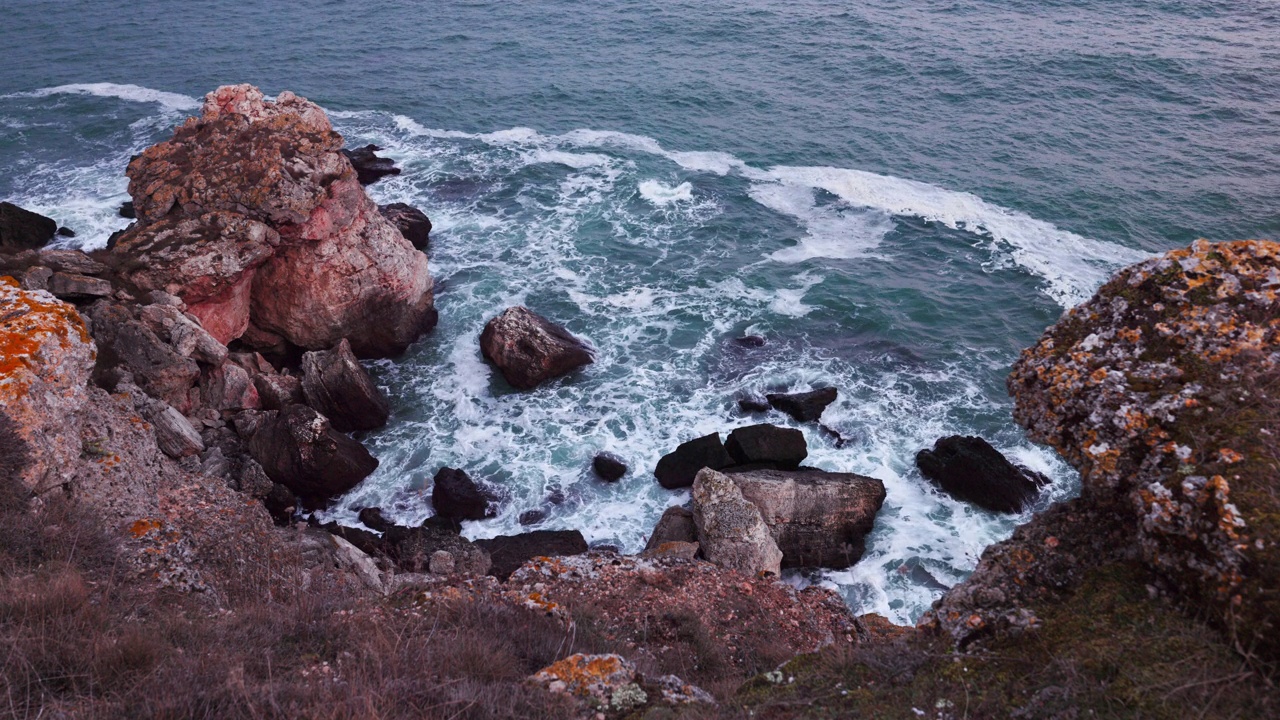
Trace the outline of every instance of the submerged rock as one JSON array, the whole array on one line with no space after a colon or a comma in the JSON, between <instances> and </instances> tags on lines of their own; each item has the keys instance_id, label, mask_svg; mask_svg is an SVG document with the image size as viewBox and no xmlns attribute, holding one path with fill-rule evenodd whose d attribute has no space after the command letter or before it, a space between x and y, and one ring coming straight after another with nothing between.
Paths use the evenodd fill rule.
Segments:
<instances>
[{"instance_id":1,"label":"submerged rock","mask_svg":"<svg viewBox=\"0 0 1280 720\"><path fill-rule=\"evenodd\" d=\"M57 223L51 219L8 202L0 202L0 250L22 250L37 249L49 243L54 237L58 229Z\"/></svg>"},{"instance_id":2,"label":"submerged rock","mask_svg":"<svg viewBox=\"0 0 1280 720\"><path fill-rule=\"evenodd\" d=\"M524 307L517 306L507 309L487 323L480 337L480 343L483 355L499 369L509 384L518 389L528 390L547 380L562 376L580 367L593 362L593 353L590 347L563 328Z\"/></svg>"},{"instance_id":3,"label":"submerged rock","mask_svg":"<svg viewBox=\"0 0 1280 720\"><path fill-rule=\"evenodd\" d=\"M820 419L827 406L834 402L837 398L838 391L833 386L808 392L787 394L769 394L765 397L772 407L786 413L799 422L807 422L816 421Z\"/></svg>"},{"instance_id":4,"label":"submerged rock","mask_svg":"<svg viewBox=\"0 0 1280 720\"><path fill-rule=\"evenodd\" d=\"M764 572L778 575L783 556L758 508L746 498L731 476L705 468L698 473L693 486L693 517L701 550L707 560L721 566L749 574Z\"/></svg>"},{"instance_id":5,"label":"submerged rock","mask_svg":"<svg viewBox=\"0 0 1280 720\"><path fill-rule=\"evenodd\" d=\"M654 474L660 485L668 489L676 489L692 486L699 471L704 468L719 470L733 464L733 459L726 450L717 432L681 444L673 451L660 459L655 469Z\"/></svg>"},{"instance_id":6,"label":"submerged rock","mask_svg":"<svg viewBox=\"0 0 1280 720\"><path fill-rule=\"evenodd\" d=\"M923 475L956 498L996 512L1019 512L1029 505L1039 494L1040 484L1037 478L1012 463L980 437L952 436L939 439L932 450L920 450L915 461Z\"/></svg>"},{"instance_id":7,"label":"submerged rock","mask_svg":"<svg viewBox=\"0 0 1280 720\"><path fill-rule=\"evenodd\" d=\"M741 491L743 497L757 508L783 556L781 566L785 568L800 567L846 568L859 560L865 549L865 538L872 530L876 516L887 495L881 480L854 474L817 471L790 472L775 470L756 470L728 475Z\"/></svg>"},{"instance_id":8,"label":"submerged rock","mask_svg":"<svg viewBox=\"0 0 1280 720\"><path fill-rule=\"evenodd\" d=\"M331 350L306 352L302 359L303 378L301 384L307 403L330 419L336 429L344 432L372 430L384 426L390 415L390 402L374 383L356 358L347 341L343 338Z\"/></svg>"},{"instance_id":9,"label":"submerged rock","mask_svg":"<svg viewBox=\"0 0 1280 720\"><path fill-rule=\"evenodd\" d=\"M528 560L537 557L555 557L576 555L587 552L589 548L581 533L575 530L563 531L541 530L510 536L503 536L475 541L476 545L488 552L493 562L490 573L504 581Z\"/></svg>"}]
</instances>

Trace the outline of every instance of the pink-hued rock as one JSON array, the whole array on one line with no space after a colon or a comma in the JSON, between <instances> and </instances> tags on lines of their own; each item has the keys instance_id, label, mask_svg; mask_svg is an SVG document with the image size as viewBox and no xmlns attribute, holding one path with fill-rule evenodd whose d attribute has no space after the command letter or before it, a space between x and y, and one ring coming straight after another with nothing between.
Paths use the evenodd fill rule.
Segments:
<instances>
[{"instance_id":1,"label":"pink-hued rock","mask_svg":"<svg viewBox=\"0 0 1280 720\"><path fill-rule=\"evenodd\" d=\"M181 297L208 332L224 343L238 338L265 351L279 351L277 337L306 350L328 349L345 336L359 357L396 355L435 324L434 298L427 261L378 210L362 189L350 161L339 152L343 143L320 107L287 91L271 103L252 85L225 86L207 95L201 117L188 119L169 140L147 149L129 164L130 190L139 222L112 246L121 275L144 290L161 289Z\"/></svg>"},{"instance_id":2,"label":"pink-hued rock","mask_svg":"<svg viewBox=\"0 0 1280 720\"><path fill-rule=\"evenodd\" d=\"M42 493L63 483L65 469L80 458L82 448L78 431L87 397L86 385L96 359L96 349L83 321L72 306L56 299L45 291L22 291L10 277L0 278L0 413L5 416L8 431L24 448L25 461L17 472L17 479L32 493Z\"/></svg>"}]
</instances>

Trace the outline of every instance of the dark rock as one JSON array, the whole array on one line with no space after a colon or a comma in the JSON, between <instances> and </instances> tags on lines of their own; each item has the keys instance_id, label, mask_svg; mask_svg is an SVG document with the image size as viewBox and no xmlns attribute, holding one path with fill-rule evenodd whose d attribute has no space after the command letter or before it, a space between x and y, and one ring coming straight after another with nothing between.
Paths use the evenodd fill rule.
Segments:
<instances>
[{"instance_id":1,"label":"dark rock","mask_svg":"<svg viewBox=\"0 0 1280 720\"><path fill-rule=\"evenodd\" d=\"M128 219L136 219L136 213L133 201L124 201L119 208L118 213L120 217Z\"/></svg>"},{"instance_id":2,"label":"dark rock","mask_svg":"<svg viewBox=\"0 0 1280 720\"><path fill-rule=\"evenodd\" d=\"M781 394L769 394L765 397L773 407L788 414L798 421L803 422L815 421L819 419L826 407L836 400L838 392L836 388L830 387L803 393Z\"/></svg>"},{"instance_id":3,"label":"dark rock","mask_svg":"<svg viewBox=\"0 0 1280 720\"><path fill-rule=\"evenodd\" d=\"M263 409L272 410L278 410L288 405L305 402L301 381L296 377L290 375L272 374L261 374L253 378Z\"/></svg>"},{"instance_id":4,"label":"dark rock","mask_svg":"<svg viewBox=\"0 0 1280 720\"><path fill-rule=\"evenodd\" d=\"M518 519L519 524L526 526L536 524L543 521L547 516L547 511L540 509L533 509L522 512L519 516Z\"/></svg>"},{"instance_id":5,"label":"dark rock","mask_svg":"<svg viewBox=\"0 0 1280 720\"><path fill-rule=\"evenodd\" d=\"M277 525L286 525L290 523L296 510L297 503L294 494L285 486L279 483L273 483L269 492L263 500L264 505Z\"/></svg>"},{"instance_id":6,"label":"dark rock","mask_svg":"<svg viewBox=\"0 0 1280 720\"><path fill-rule=\"evenodd\" d=\"M56 235L60 237L72 238L76 237L76 233L71 229L67 227L63 226L57 228Z\"/></svg>"},{"instance_id":7,"label":"dark rock","mask_svg":"<svg viewBox=\"0 0 1280 720\"><path fill-rule=\"evenodd\" d=\"M592 466L596 475L607 482L613 482L623 477L628 469L627 465L617 456L607 452L603 452L596 455L593 460Z\"/></svg>"},{"instance_id":8,"label":"dark rock","mask_svg":"<svg viewBox=\"0 0 1280 720\"><path fill-rule=\"evenodd\" d=\"M306 352L302 358L303 378L301 384L307 403L330 419L335 428L344 432L372 430L384 426L390 416L390 403L357 360L346 339L342 340L330 350Z\"/></svg>"},{"instance_id":9,"label":"dark rock","mask_svg":"<svg viewBox=\"0 0 1280 720\"><path fill-rule=\"evenodd\" d=\"M216 410L224 411L256 410L261 408L260 398L252 378L244 368L234 363L226 362L219 366L209 368L202 372L200 380L201 398L205 405Z\"/></svg>"},{"instance_id":10,"label":"dark rock","mask_svg":"<svg viewBox=\"0 0 1280 720\"><path fill-rule=\"evenodd\" d=\"M436 515L424 521L420 526L426 528L432 528L457 535L460 535L462 529L461 522L455 518Z\"/></svg>"},{"instance_id":11,"label":"dark rock","mask_svg":"<svg viewBox=\"0 0 1280 720\"><path fill-rule=\"evenodd\" d=\"M996 512L1017 512L1025 508L1039 493L1039 485L1021 469L1014 465L981 437L950 436L938 440L932 450L924 449L917 454L916 463L923 475L949 494L959 499Z\"/></svg>"},{"instance_id":12,"label":"dark rock","mask_svg":"<svg viewBox=\"0 0 1280 720\"><path fill-rule=\"evenodd\" d=\"M729 475L747 500L756 506L783 555L782 568L807 567L845 568L859 560L865 549L865 537L873 527L876 516L886 496L884 485L880 480L855 474L814 471L757 470Z\"/></svg>"},{"instance_id":13,"label":"dark rock","mask_svg":"<svg viewBox=\"0 0 1280 720\"><path fill-rule=\"evenodd\" d=\"M760 463L774 463L783 468L796 468L807 456L807 445L802 431L766 424L759 424L736 429L730 434L724 448L737 464Z\"/></svg>"},{"instance_id":14,"label":"dark rock","mask_svg":"<svg viewBox=\"0 0 1280 720\"><path fill-rule=\"evenodd\" d=\"M386 546L384 539L373 533L363 529L340 525L336 522L322 523L319 527L336 536L346 540L366 554L372 556L386 555Z\"/></svg>"},{"instance_id":15,"label":"dark rock","mask_svg":"<svg viewBox=\"0 0 1280 720\"><path fill-rule=\"evenodd\" d=\"M387 554L401 571L414 573L419 572L429 572L437 574L458 574L481 575L488 573L491 566L490 554L480 546L437 524L425 523L417 528L405 528L395 525L386 532L383 538Z\"/></svg>"},{"instance_id":16,"label":"dark rock","mask_svg":"<svg viewBox=\"0 0 1280 720\"><path fill-rule=\"evenodd\" d=\"M550 557L583 554L590 549L579 531L550 531L544 530L484 540L479 540L474 543L488 552L494 563L489 573L505 581L511 574L527 561L535 557L546 556Z\"/></svg>"},{"instance_id":17,"label":"dark rock","mask_svg":"<svg viewBox=\"0 0 1280 720\"><path fill-rule=\"evenodd\" d=\"M84 275L54 272L48 281L48 290L57 297L64 299L85 299L110 296L114 289L109 281Z\"/></svg>"},{"instance_id":18,"label":"dark rock","mask_svg":"<svg viewBox=\"0 0 1280 720\"><path fill-rule=\"evenodd\" d=\"M358 517L359 521L367 527L376 532L385 532L396 525L383 517L381 509L376 507L370 507L359 510Z\"/></svg>"},{"instance_id":19,"label":"dark rock","mask_svg":"<svg viewBox=\"0 0 1280 720\"><path fill-rule=\"evenodd\" d=\"M691 487L698 472L704 467L719 470L733 464L733 459L726 450L717 432L709 435L682 443L672 452L662 457L657 464L654 474L661 486L668 489Z\"/></svg>"},{"instance_id":20,"label":"dark rock","mask_svg":"<svg viewBox=\"0 0 1280 720\"><path fill-rule=\"evenodd\" d=\"M34 249L42 247L52 240L58 228L57 224L54 220L27 210L8 202L0 202L0 250L17 250Z\"/></svg>"},{"instance_id":21,"label":"dark rock","mask_svg":"<svg viewBox=\"0 0 1280 720\"><path fill-rule=\"evenodd\" d=\"M389 221L398 228L403 236L418 250L425 251L429 248L429 235L432 228L432 224L426 214L414 207L403 203L393 203L379 206L379 212Z\"/></svg>"},{"instance_id":22,"label":"dark rock","mask_svg":"<svg viewBox=\"0 0 1280 720\"><path fill-rule=\"evenodd\" d=\"M383 177L391 175L399 175L401 171L392 159L379 157L375 154L383 148L376 145L370 144L363 147L354 149L341 149L342 154L346 156L356 171L358 180L361 185L368 185L378 181Z\"/></svg>"},{"instance_id":23,"label":"dark rock","mask_svg":"<svg viewBox=\"0 0 1280 720\"><path fill-rule=\"evenodd\" d=\"M697 541L696 530L692 511L683 507L673 506L664 511L651 534L645 547L645 551L653 550L666 543L673 542L693 543Z\"/></svg>"},{"instance_id":24,"label":"dark rock","mask_svg":"<svg viewBox=\"0 0 1280 720\"><path fill-rule=\"evenodd\" d=\"M259 462L272 481L285 485L301 498L305 507L313 509L321 507L331 498L348 491L376 469L379 463L359 442L333 429L328 420L308 406L295 404L268 415L249 442L249 450L253 458Z\"/></svg>"},{"instance_id":25,"label":"dark rock","mask_svg":"<svg viewBox=\"0 0 1280 720\"><path fill-rule=\"evenodd\" d=\"M487 493L463 470L445 467L435 473L432 494L432 503L437 515L462 520L477 520L493 516L488 507L493 498L491 494Z\"/></svg>"},{"instance_id":26,"label":"dark rock","mask_svg":"<svg viewBox=\"0 0 1280 720\"><path fill-rule=\"evenodd\" d=\"M770 403L766 400L758 396L751 394L738 398L737 403L740 410L745 413L753 413L766 412L771 409Z\"/></svg>"},{"instance_id":27,"label":"dark rock","mask_svg":"<svg viewBox=\"0 0 1280 720\"><path fill-rule=\"evenodd\" d=\"M761 347L765 345L766 341L764 337L756 335L749 335L738 338L734 338L734 342L739 345L745 347Z\"/></svg>"},{"instance_id":28,"label":"dark rock","mask_svg":"<svg viewBox=\"0 0 1280 720\"><path fill-rule=\"evenodd\" d=\"M509 384L518 389L531 389L544 381L564 375L579 367L594 362L591 348L564 329L526 308L520 306L509 308L488 322L480 336L482 355L497 366Z\"/></svg>"},{"instance_id":29,"label":"dark rock","mask_svg":"<svg viewBox=\"0 0 1280 720\"><path fill-rule=\"evenodd\" d=\"M92 320L92 333L99 350L99 366L104 369L119 366L128 371L138 385L151 396L162 400L184 413L192 409L189 391L200 374L200 368L195 361L178 353L143 323L134 318L129 308L119 303L99 301L87 310Z\"/></svg>"}]
</instances>

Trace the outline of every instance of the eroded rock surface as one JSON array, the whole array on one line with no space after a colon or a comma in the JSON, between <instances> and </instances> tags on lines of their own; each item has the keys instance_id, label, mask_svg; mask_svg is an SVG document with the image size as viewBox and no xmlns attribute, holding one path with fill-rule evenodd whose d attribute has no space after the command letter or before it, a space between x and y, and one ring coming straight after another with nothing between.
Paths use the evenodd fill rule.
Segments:
<instances>
[{"instance_id":1,"label":"eroded rock surface","mask_svg":"<svg viewBox=\"0 0 1280 720\"><path fill-rule=\"evenodd\" d=\"M744 497L743 493L731 476L705 468L698 473L693 486L693 517L702 553L707 560L718 565L750 574L763 573L779 574L783 556L758 508Z\"/></svg>"},{"instance_id":2,"label":"eroded rock surface","mask_svg":"<svg viewBox=\"0 0 1280 720\"><path fill-rule=\"evenodd\" d=\"M566 374L582 366L593 362L593 353L590 347L560 326L524 307L517 306L505 310L487 323L479 339L483 356L496 365L508 382L515 388L525 390L535 387L543 382Z\"/></svg>"}]
</instances>

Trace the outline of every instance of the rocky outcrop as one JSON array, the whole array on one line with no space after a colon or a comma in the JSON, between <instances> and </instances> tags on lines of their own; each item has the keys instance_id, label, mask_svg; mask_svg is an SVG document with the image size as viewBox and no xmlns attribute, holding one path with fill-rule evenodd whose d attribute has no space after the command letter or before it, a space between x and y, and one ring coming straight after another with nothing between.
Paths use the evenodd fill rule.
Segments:
<instances>
[{"instance_id":1,"label":"rocky outcrop","mask_svg":"<svg viewBox=\"0 0 1280 720\"><path fill-rule=\"evenodd\" d=\"M463 470L445 467L438 471L434 477L431 495L433 508L438 516L458 520L477 520L492 516L489 506L494 497L477 483Z\"/></svg>"},{"instance_id":2,"label":"rocky outcrop","mask_svg":"<svg viewBox=\"0 0 1280 720\"><path fill-rule=\"evenodd\" d=\"M9 417L14 435L24 444L27 461L18 476L22 486L35 495L43 493L66 482L66 470L77 462L83 450L77 431L88 400L86 385L96 358L96 349L84 323L73 307L54 298L46 292L21 290L10 277L0 277L0 412Z\"/></svg>"},{"instance_id":3,"label":"rocky outcrop","mask_svg":"<svg viewBox=\"0 0 1280 720\"><path fill-rule=\"evenodd\" d=\"M0 250L28 250L42 247L51 241L58 229L57 223L51 219L8 202L0 202Z\"/></svg>"},{"instance_id":4,"label":"rocky outcrop","mask_svg":"<svg viewBox=\"0 0 1280 720\"><path fill-rule=\"evenodd\" d=\"M482 354L498 368L510 385L521 390L532 389L543 382L566 374L593 361L593 352L590 347L563 328L524 307L507 308L487 323L480 337Z\"/></svg>"},{"instance_id":5,"label":"rocky outcrop","mask_svg":"<svg viewBox=\"0 0 1280 720\"><path fill-rule=\"evenodd\" d=\"M692 543L697 542L697 532L692 511L682 507L674 506L666 509L660 518L646 543L645 551L655 550L668 543L676 542L685 543Z\"/></svg>"},{"instance_id":6,"label":"rocky outcrop","mask_svg":"<svg viewBox=\"0 0 1280 720\"><path fill-rule=\"evenodd\" d=\"M1128 505L1136 543L1145 561L1189 600L1213 611L1241 647L1274 659L1280 657L1280 505L1275 492L1273 435L1280 432L1280 262L1280 244L1262 241L1218 243L1199 241L1189 248L1173 251L1121 271L1088 302L1073 309L1016 362L1007 384L1016 400L1015 417L1035 440L1051 444L1081 470L1083 502Z\"/></svg>"},{"instance_id":7,"label":"rocky outcrop","mask_svg":"<svg viewBox=\"0 0 1280 720\"><path fill-rule=\"evenodd\" d=\"M359 357L396 355L436 322L428 263L380 213L362 189L350 161L339 151L343 142L319 107L287 91L270 103L251 85L222 87L207 96L201 115L179 126L172 139L147 149L130 163L128 172L137 222L113 243L111 256L122 276L142 288L165 289L183 299L209 332L224 343L237 338L273 350L280 340L308 350L326 349L345 337Z\"/></svg>"},{"instance_id":8,"label":"rocky outcrop","mask_svg":"<svg viewBox=\"0 0 1280 720\"><path fill-rule=\"evenodd\" d=\"M612 453L603 452L598 454L593 458L592 467L596 475L606 482L614 482L622 478L628 470L627 466L623 460Z\"/></svg>"},{"instance_id":9,"label":"rocky outcrop","mask_svg":"<svg viewBox=\"0 0 1280 720\"><path fill-rule=\"evenodd\" d=\"M380 213L397 228L406 239L417 249L426 252L429 247L432 224L427 215L417 208L404 203L391 203L391 204L379 206Z\"/></svg>"},{"instance_id":10,"label":"rocky outcrop","mask_svg":"<svg viewBox=\"0 0 1280 720\"><path fill-rule=\"evenodd\" d=\"M655 468L654 475L662 487L669 489L677 489L692 486L699 471L705 468L720 470L733 464L734 460L728 453L718 433L712 434L681 443L675 450L662 457Z\"/></svg>"},{"instance_id":11,"label":"rocky outcrop","mask_svg":"<svg viewBox=\"0 0 1280 720\"><path fill-rule=\"evenodd\" d=\"M271 480L286 486L302 499L304 506L311 508L323 507L330 499L351 489L376 469L379 463L360 443L334 429L326 418L306 405L290 405L281 410L266 412L248 443L249 451Z\"/></svg>"},{"instance_id":12,"label":"rocky outcrop","mask_svg":"<svg viewBox=\"0 0 1280 720\"><path fill-rule=\"evenodd\" d=\"M782 554L781 568L801 567L846 568L859 560L865 549L865 537L872 530L876 516L886 497L884 485L880 480L855 474L814 471L792 472L773 470L758 470L728 475L747 501L756 507Z\"/></svg>"},{"instance_id":13,"label":"rocky outcrop","mask_svg":"<svg viewBox=\"0 0 1280 720\"><path fill-rule=\"evenodd\" d=\"M581 533L575 530L565 531L542 530L511 536L505 536L474 541L477 546L488 552L493 562L490 572L501 580L506 580L508 576L530 559L537 557L559 557L576 555L588 552L588 546Z\"/></svg>"},{"instance_id":14,"label":"rocky outcrop","mask_svg":"<svg viewBox=\"0 0 1280 720\"><path fill-rule=\"evenodd\" d=\"M1010 513L1022 511L1036 498L1045 479L1015 465L980 437L952 436L939 439L932 448L919 451L915 461L922 474L950 495L992 511Z\"/></svg>"},{"instance_id":15,"label":"rocky outcrop","mask_svg":"<svg viewBox=\"0 0 1280 720\"><path fill-rule=\"evenodd\" d=\"M693 517L702 553L707 560L718 565L750 574L761 573L779 574L783 556L758 508L746 498L731 476L705 468L698 473L693 486Z\"/></svg>"},{"instance_id":16,"label":"rocky outcrop","mask_svg":"<svg viewBox=\"0 0 1280 720\"><path fill-rule=\"evenodd\" d=\"M341 432L363 431L375 429L385 425L390 415L390 403L357 360L347 341L343 339L330 350L304 353L302 360L303 377L301 384L307 403L330 419L334 427Z\"/></svg>"},{"instance_id":17,"label":"rocky outcrop","mask_svg":"<svg viewBox=\"0 0 1280 720\"><path fill-rule=\"evenodd\" d=\"M799 422L818 421L827 407L837 399L838 390L832 386L808 392L787 394L766 394L766 399L772 407L789 415Z\"/></svg>"}]
</instances>

